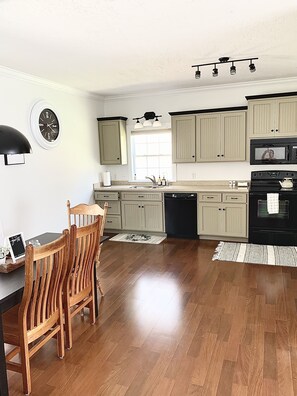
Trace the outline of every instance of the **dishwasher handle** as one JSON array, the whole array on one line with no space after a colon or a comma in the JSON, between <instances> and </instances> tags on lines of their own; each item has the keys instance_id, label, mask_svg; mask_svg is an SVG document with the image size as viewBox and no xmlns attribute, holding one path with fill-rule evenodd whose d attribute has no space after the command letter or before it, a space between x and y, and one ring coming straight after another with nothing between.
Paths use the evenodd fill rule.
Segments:
<instances>
[{"instance_id":1,"label":"dishwasher handle","mask_svg":"<svg viewBox=\"0 0 297 396\"><path fill-rule=\"evenodd\" d=\"M197 193L166 193L164 194L165 200L197 200Z\"/></svg>"}]
</instances>

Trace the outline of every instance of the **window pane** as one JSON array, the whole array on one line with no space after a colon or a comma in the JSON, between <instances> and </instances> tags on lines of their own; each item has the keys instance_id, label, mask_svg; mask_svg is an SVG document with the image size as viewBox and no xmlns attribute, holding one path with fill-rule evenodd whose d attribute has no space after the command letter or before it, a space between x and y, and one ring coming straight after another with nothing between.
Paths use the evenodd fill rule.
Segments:
<instances>
[{"instance_id":1,"label":"window pane","mask_svg":"<svg viewBox=\"0 0 297 396\"><path fill-rule=\"evenodd\" d=\"M171 152L172 148L171 139L171 132L152 133L148 132L148 133L138 135L134 133L131 138L132 146L132 162L134 169L132 169L132 174L137 176L135 180L144 180L146 176L156 175L156 178L165 176L166 179L172 179L172 157Z\"/></svg>"}]
</instances>

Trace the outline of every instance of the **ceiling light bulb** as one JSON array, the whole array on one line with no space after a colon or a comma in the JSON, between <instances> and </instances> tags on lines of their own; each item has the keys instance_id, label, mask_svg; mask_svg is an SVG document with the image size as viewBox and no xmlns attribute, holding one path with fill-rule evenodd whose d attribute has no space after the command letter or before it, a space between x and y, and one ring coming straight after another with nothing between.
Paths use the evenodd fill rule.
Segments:
<instances>
[{"instance_id":1,"label":"ceiling light bulb","mask_svg":"<svg viewBox=\"0 0 297 396\"><path fill-rule=\"evenodd\" d=\"M158 119L158 118L157 116L153 124L153 127L160 127L162 124L161 123Z\"/></svg>"},{"instance_id":2,"label":"ceiling light bulb","mask_svg":"<svg viewBox=\"0 0 297 396\"><path fill-rule=\"evenodd\" d=\"M143 123L144 128L145 127L150 126L152 126L152 124L151 120L145 120Z\"/></svg>"},{"instance_id":3,"label":"ceiling light bulb","mask_svg":"<svg viewBox=\"0 0 297 396\"><path fill-rule=\"evenodd\" d=\"M201 73L199 69L199 67L195 73L195 77L196 79L200 79L201 75Z\"/></svg>"},{"instance_id":4,"label":"ceiling light bulb","mask_svg":"<svg viewBox=\"0 0 297 396\"><path fill-rule=\"evenodd\" d=\"M255 64L251 62L253 61L251 59L250 61L250 65L249 66L250 72L255 72L256 70Z\"/></svg>"},{"instance_id":5,"label":"ceiling light bulb","mask_svg":"<svg viewBox=\"0 0 297 396\"><path fill-rule=\"evenodd\" d=\"M138 118L137 121L134 127L134 129L139 129L143 128L143 124L141 123L140 122Z\"/></svg>"},{"instance_id":6,"label":"ceiling light bulb","mask_svg":"<svg viewBox=\"0 0 297 396\"><path fill-rule=\"evenodd\" d=\"M213 77L217 77L218 75L218 69L216 68L216 64L215 64L213 69L212 74Z\"/></svg>"},{"instance_id":7,"label":"ceiling light bulb","mask_svg":"<svg viewBox=\"0 0 297 396\"><path fill-rule=\"evenodd\" d=\"M236 65L235 67L233 62L232 61L232 66L230 68L230 73L231 75L235 75L236 73Z\"/></svg>"}]
</instances>

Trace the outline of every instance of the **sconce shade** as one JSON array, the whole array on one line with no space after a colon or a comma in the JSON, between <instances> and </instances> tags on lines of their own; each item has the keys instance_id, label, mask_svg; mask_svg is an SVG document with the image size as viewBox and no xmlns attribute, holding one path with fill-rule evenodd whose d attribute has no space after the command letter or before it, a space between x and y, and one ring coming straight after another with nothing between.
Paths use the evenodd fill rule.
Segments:
<instances>
[{"instance_id":1,"label":"sconce shade","mask_svg":"<svg viewBox=\"0 0 297 396\"><path fill-rule=\"evenodd\" d=\"M0 154L11 155L16 154L31 153L31 147L29 142L25 136L17 130L11 127L3 125L0 125Z\"/></svg>"}]
</instances>

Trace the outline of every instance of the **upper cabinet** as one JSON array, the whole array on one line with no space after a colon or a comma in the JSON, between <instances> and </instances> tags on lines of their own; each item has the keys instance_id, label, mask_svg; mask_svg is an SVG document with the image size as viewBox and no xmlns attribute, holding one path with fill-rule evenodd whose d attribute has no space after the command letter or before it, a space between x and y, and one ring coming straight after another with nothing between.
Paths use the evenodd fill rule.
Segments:
<instances>
[{"instance_id":1,"label":"upper cabinet","mask_svg":"<svg viewBox=\"0 0 297 396\"><path fill-rule=\"evenodd\" d=\"M173 162L210 162L233 161L245 161L246 127L246 111L247 107L238 107L236 108L228 108L212 110L209 113L205 110L199 110L188 115L172 113L172 130Z\"/></svg>"},{"instance_id":2,"label":"upper cabinet","mask_svg":"<svg viewBox=\"0 0 297 396\"><path fill-rule=\"evenodd\" d=\"M233 111L235 112L215 113L196 115L196 162L231 161L245 161L245 155L246 129L245 115L246 115L244 111Z\"/></svg>"},{"instance_id":3,"label":"upper cabinet","mask_svg":"<svg viewBox=\"0 0 297 396\"><path fill-rule=\"evenodd\" d=\"M98 122L99 141L100 157L100 163L103 165L110 165L127 164L127 152L126 129L126 117L109 117L105 118L97 118Z\"/></svg>"},{"instance_id":4,"label":"upper cabinet","mask_svg":"<svg viewBox=\"0 0 297 396\"><path fill-rule=\"evenodd\" d=\"M283 137L297 135L297 93L285 93L283 94L277 94L258 96L246 97L248 101L248 120L247 125L248 135L250 138L265 137Z\"/></svg>"},{"instance_id":5,"label":"upper cabinet","mask_svg":"<svg viewBox=\"0 0 297 396\"><path fill-rule=\"evenodd\" d=\"M195 162L196 157L195 152L195 115L188 116L180 116L172 117L172 159L174 163L178 163Z\"/></svg>"}]
</instances>

